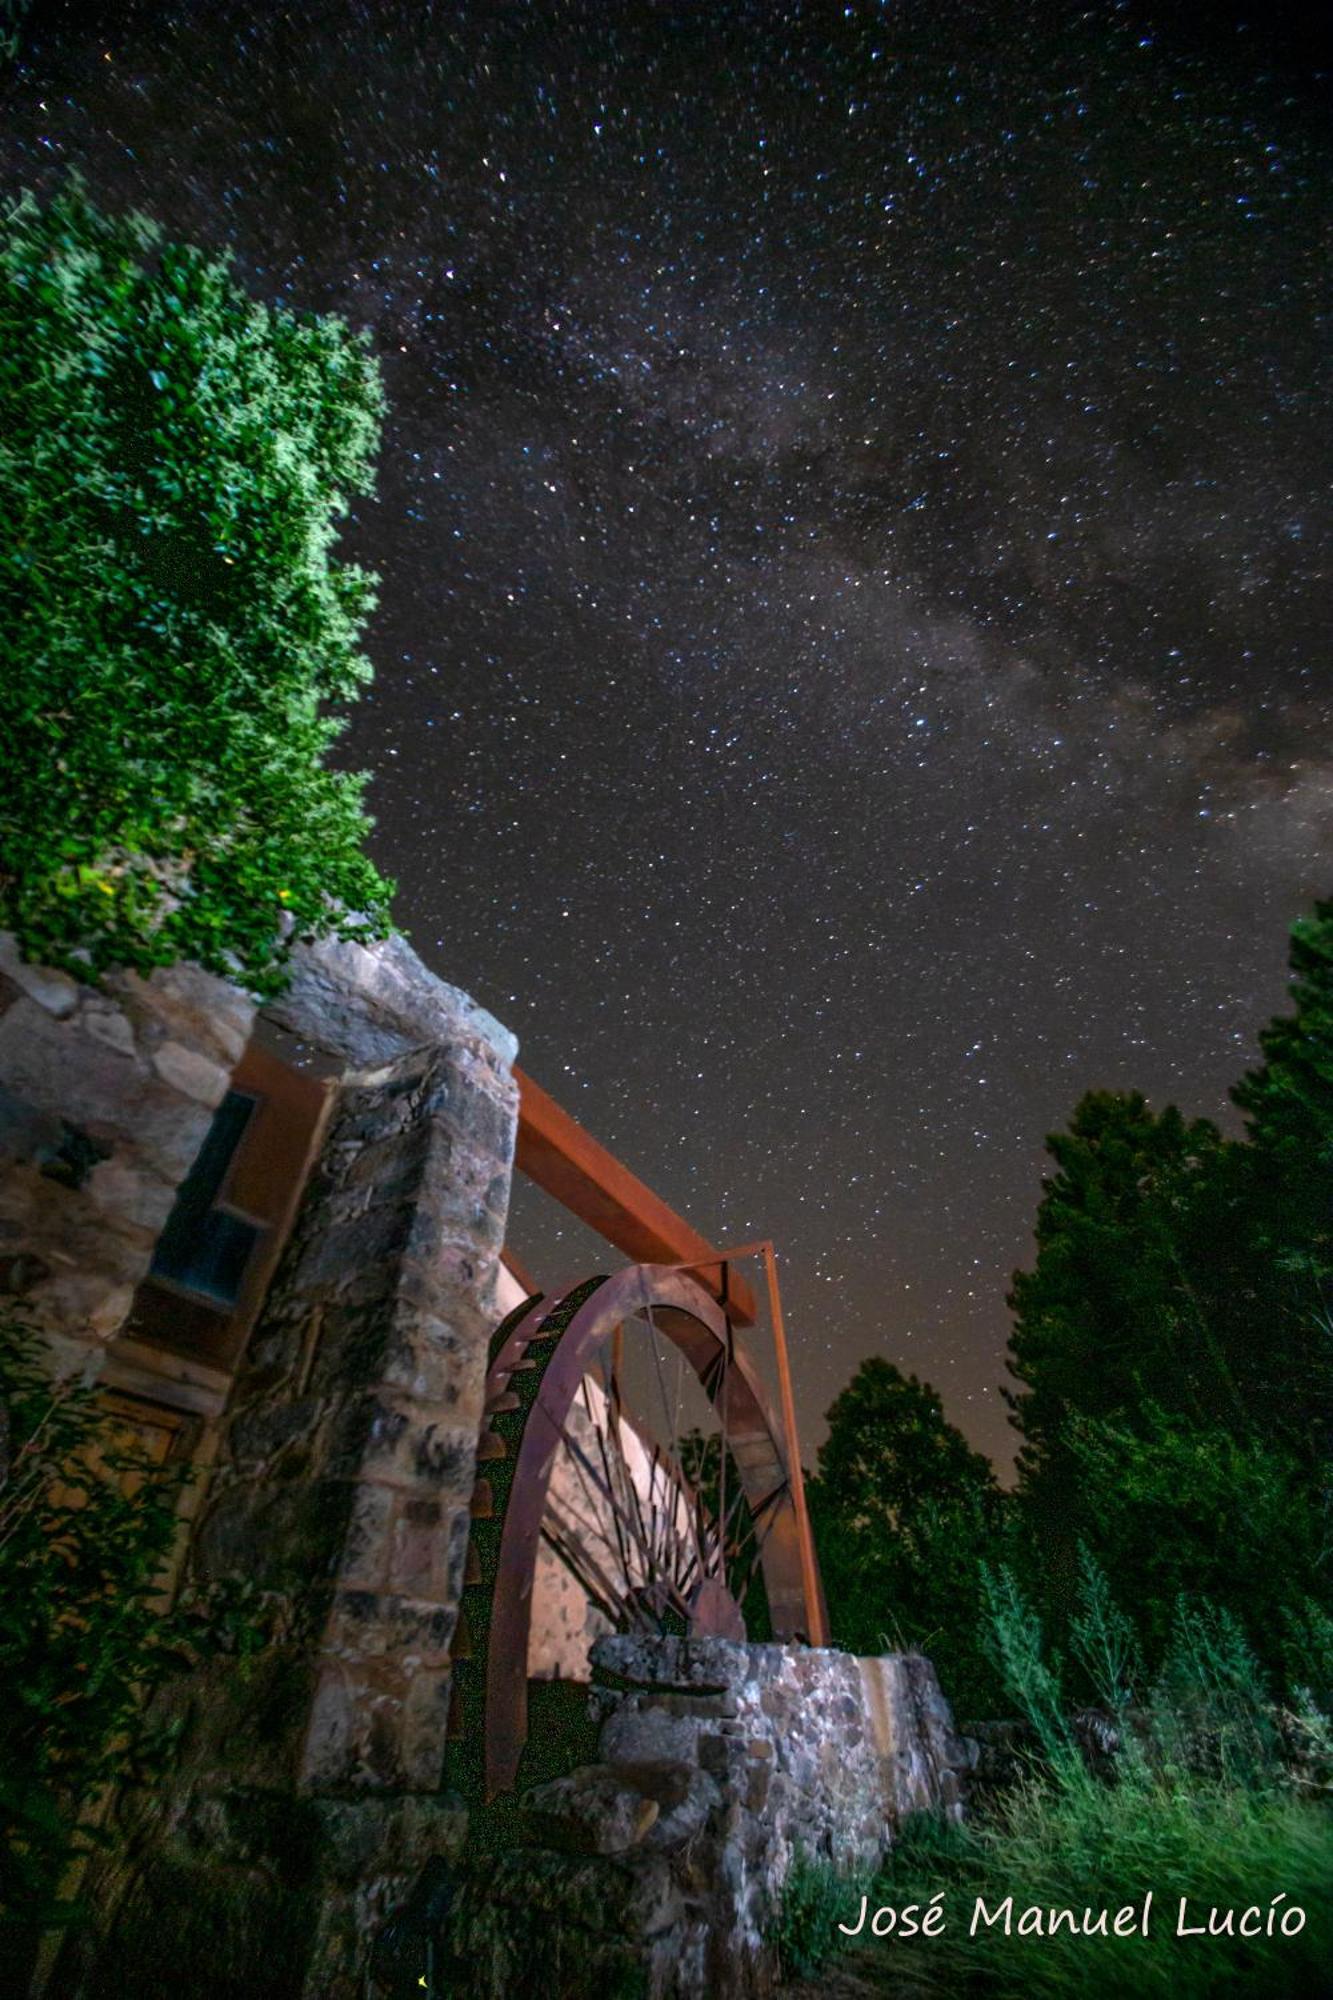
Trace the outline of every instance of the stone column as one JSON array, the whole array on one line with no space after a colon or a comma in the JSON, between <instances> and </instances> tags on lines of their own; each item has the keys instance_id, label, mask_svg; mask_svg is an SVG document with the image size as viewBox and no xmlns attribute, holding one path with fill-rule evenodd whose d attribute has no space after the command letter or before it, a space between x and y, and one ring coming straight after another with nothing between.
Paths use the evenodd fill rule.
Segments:
<instances>
[{"instance_id":1,"label":"stone column","mask_svg":"<svg viewBox=\"0 0 1333 2000\"><path fill-rule=\"evenodd\" d=\"M345 1077L299 1215L250 1343L192 1550L193 1573L204 1585L240 1578L262 1591L275 1629L254 1661L215 1660L166 1698L183 1724L183 1757L130 1846L141 1855L100 1950L93 1990L167 1956L180 1990L200 2000L249 1990L353 2000L374 1928L432 1852L450 1851L462 1835L459 1810L440 1794L449 1691L448 1649L458 1612L495 1281L506 1218L517 1109L508 1051L478 1031L476 1014L446 1044L413 1049ZM227 1957L216 1938L239 1930Z\"/></svg>"}]
</instances>

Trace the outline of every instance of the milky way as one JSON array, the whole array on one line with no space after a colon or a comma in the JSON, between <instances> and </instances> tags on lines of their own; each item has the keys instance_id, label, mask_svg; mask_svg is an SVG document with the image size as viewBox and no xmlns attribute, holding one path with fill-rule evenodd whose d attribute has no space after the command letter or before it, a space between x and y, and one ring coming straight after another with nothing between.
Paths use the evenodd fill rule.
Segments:
<instances>
[{"instance_id":1,"label":"milky way","mask_svg":"<svg viewBox=\"0 0 1333 2000\"><path fill-rule=\"evenodd\" d=\"M516 1029L527 1069L715 1241L772 1235L781 1251L802 1406L811 1427L863 1354L881 1353L937 1383L953 1416L988 1450L1008 1450L1000 1398L1008 1273L1028 1257L1044 1139L1088 1086L1132 1087L1216 1117L1284 988L1285 925L1330 880L1333 682L1326 646L1328 391L1321 303L1331 187L1327 76L1272 12L978 4L431 7L385 4L282 10L215 5L34 11L5 89L5 182L48 189L74 164L105 206L145 206L178 235L231 250L253 291L370 327L393 405L376 502L360 506L350 539L384 579L368 642L378 679L345 744L374 774L375 858L400 881L398 917L429 963ZM517 1200L514 1245L553 1283L597 1258L528 1191Z\"/></svg>"}]
</instances>

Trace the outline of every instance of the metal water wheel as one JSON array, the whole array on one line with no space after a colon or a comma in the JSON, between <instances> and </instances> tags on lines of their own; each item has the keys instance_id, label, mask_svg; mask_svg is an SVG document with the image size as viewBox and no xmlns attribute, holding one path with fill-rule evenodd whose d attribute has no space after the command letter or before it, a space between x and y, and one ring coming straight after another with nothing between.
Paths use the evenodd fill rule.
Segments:
<instances>
[{"instance_id":1,"label":"metal water wheel","mask_svg":"<svg viewBox=\"0 0 1333 2000\"><path fill-rule=\"evenodd\" d=\"M506 1318L492 1339L460 1620L455 1642L450 1734L488 1801L513 1788L527 1735L528 1664L533 1588L540 1544L546 1542L613 1627L744 1638L741 1604L751 1567L761 1569L775 1637L803 1637L806 1620L798 1523L781 1435L762 1382L722 1307L695 1277L671 1267L640 1265L581 1283L553 1300L535 1294ZM677 1439L651 1440L626 1416L605 1360L618 1330L637 1323L671 1343L706 1392L720 1429L712 1470L682 1461ZM552 1471L562 1450L575 1470L562 1499L552 1495Z\"/></svg>"}]
</instances>

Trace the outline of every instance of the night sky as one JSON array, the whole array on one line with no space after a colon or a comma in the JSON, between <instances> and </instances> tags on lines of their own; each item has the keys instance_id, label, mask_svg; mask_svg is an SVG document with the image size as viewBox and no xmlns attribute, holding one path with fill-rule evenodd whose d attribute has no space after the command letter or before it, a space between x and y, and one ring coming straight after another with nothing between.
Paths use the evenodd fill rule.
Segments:
<instances>
[{"instance_id":1,"label":"night sky","mask_svg":"<svg viewBox=\"0 0 1333 2000\"><path fill-rule=\"evenodd\" d=\"M0 105L4 183L48 190L74 164L105 207L144 206L177 235L231 250L255 294L340 313L372 330L392 406L376 501L361 504L348 542L384 579L367 642L378 680L345 740L348 760L374 771L375 857L400 882L397 916L426 960L517 1031L524 1067L714 1241L777 1240L802 1411L811 1429L862 1356L878 1352L933 1381L975 1442L1007 1455L1002 1380L1008 1274L1029 1256L1044 1140L1089 1086L1130 1087L1215 1117L1284 993L1286 925L1333 875L1333 681L1325 639L1330 426L1323 323L1333 176L1326 53L1278 9L1000 4L616 5L44 6L37 0ZM597 1255L526 1194L517 1200L514 1246L551 1282L597 1268Z\"/></svg>"}]
</instances>

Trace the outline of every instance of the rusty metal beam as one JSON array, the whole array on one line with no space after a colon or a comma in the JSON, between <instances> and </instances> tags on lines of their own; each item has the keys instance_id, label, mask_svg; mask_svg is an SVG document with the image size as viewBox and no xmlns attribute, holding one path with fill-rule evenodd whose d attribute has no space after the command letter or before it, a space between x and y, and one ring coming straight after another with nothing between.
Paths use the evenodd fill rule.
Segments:
<instances>
[{"instance_id":1,"label":"rusty metal beam","mask_svg":"<svg viewBox=\"0 0 1333 2000\"><path fill-rule=\"evenodd\" d=\"M806 1637L812 1646L828 1645L828 1618L806 1503L790 1367L778 1280L775 1247L771 1241L764 1240L713 1254L727 1259L760 1254L764 1263L784 1425L789 1481L799 1549L803 1592L807 1616ZM703 1273L696 1269L693 1274L702 1278Z\"/></svg>"},{"instance_id":2,"label":"rusty metal beam","mask_svg":"<svg viewBox=\"0 0 1333 2000\"><path fill-rule=\"evenodd\" d=\"M516 1165L535 1183L635 1263L703 1266L714 1253L708 1242L596 1140L531 1079L515 1067L520 1096ZM751 1287L733 1270L730 1275L727 1305L736 1325L752 1325L757 1306ZM700 1268L699 1279L716 1299L722 1296L720 1269Z\"/></svg>"}]
</instances>

